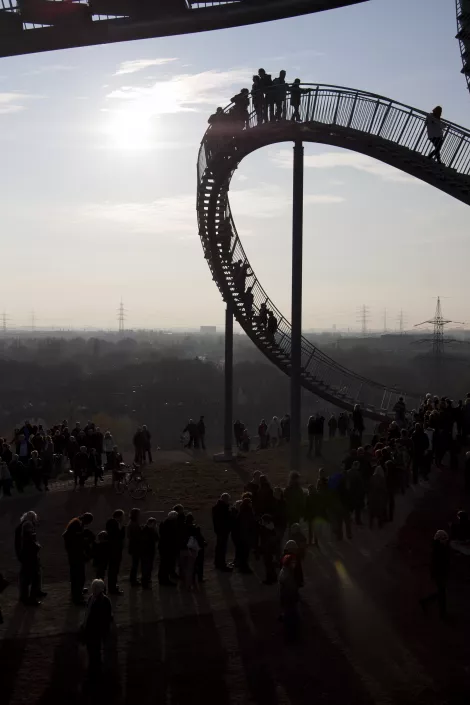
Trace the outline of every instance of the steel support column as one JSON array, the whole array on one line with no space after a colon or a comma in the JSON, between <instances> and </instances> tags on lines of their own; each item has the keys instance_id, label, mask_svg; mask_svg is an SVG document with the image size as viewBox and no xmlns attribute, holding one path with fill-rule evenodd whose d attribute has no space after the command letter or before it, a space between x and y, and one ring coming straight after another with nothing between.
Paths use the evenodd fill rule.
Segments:
<instances>
[{"instance_id":1,"label":"steel support column","mask_svg":"<svg viewBox=\"0 0 470 705\"><path fill-rule=\"evenodd\" d=\"M232 424L233 402L233 313L231 304L227 302L225 318L225 368L224 372L225 380L224 434L224 454L227 458L231 458L232 454Z\"/></svg>"},{"instance_id":2,"label":"steel support column","mask_svg":"<svg viewBox=\"0 0 470 705\"><path fill-rule=\"evenodd\" d=\"M290 411L291 419L291 470L300 471L301 415L301 348L302 326L302 260L303 238L303 184L304 150L301 139L294 142L294 143L293 172L293 203L292 248L292 278L291 321L292 326L291 361Z\"/></svg>"}]
</instances>

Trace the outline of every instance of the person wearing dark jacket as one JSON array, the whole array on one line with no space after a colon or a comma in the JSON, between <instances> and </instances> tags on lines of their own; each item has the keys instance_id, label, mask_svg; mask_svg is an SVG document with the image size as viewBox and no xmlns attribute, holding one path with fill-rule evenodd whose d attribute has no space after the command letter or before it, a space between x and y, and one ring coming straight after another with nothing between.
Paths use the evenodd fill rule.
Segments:
<instances>
[{"instance_id":1,"label":"person wearing dark jacket","mask_svg":"<svg viewBox=\"0 0 470 705\"><path fill-rule=\"evenodd\" d=\"M201 416L197 424L197 432L201 447L204 451L206 449L205 442L205 435L206 431L205 427L204 416Z\"/></svg>"},{"instance_id":2,"label":"person wearing dark jacket","mask_svg":"<svg viewBox=\"0 0 470 705\"><path fill-rule=\"evenodd\" d=\"M253 498L253 504L255 515L261 517L265 514L271 515L273 508L274 497L273 494L273 490L266 475L261 475L259 478L259 490Z\"/></svg>"},{"instance_id":3,"label":"person wearing dark jacket","mask_svg":"<svg viewBox=\"0 0 470 705\"><path fill-rule=\"evenodd\" d=\"M14 484L19 493L24 493L24 488L28 483L28 476L27 469L23 463L19 460L18 455L14 454L12 460L9 465L10 474Z\"/></svg>"},{"instance_id":4,"label":"person wearing dark jacket","mask_svg":"<svg viewBox=\"0 0 470 705\"><path fill-rule=\"evenodd\" d=\"M250 552L258 544L258 526L253 511L251 498L245 495L242 501L237 519L238 549L238 555L239 563L237 566L241 573L248 574L253 573L248 563Z\"/></svg>"},{"instance_id":5,"label":"person wearing dark jacket","mask_svg":"<svg viewBox=\"0 0 470 705\"><path fill-rule=\"evenodd\" d=\"M103 580L105 579L109 561L109 552L110 554L108 536L107 531L102 531L97 534L96 540L93 546L92 557L96 578Z\"/></svg>"},{"instance_id":6,"label":"person wearing dark jacket","mask_svg":"<svg viewBox=\"0 0 470 705\"><path fill-rule=\"evenodd\" d=\"M362 411L359 404L356 404L352 413L353 429L359 437L359 442L358 447L362 445L362 435L365 429L365 426Z\"/></svg>"},{"instance_id":7,"label":"person wearing dark jacket","mask_svg":"<svg viewBox=\"0 0 470 705\"><path fill-rule=\"evenodd\" d=\"M143 461L145 462L148 456L148 461L151 465L153 462L151 447L151 434L146 425L142 425L142 447Z\"/></svg>"},{"instance_id":8,"label":"person wearing dark jacket","mask_svg":"<svg viewBox=\"0 0 470 705\"><path fill-rule=\"evenodd\" d=\"M350 511L354 513L355 519L355 523L358 525L362 525L362 520L361 516L364 505L364 497L365 495L363 479L360 470L360 463L356 460L345 474L347 487L347 493L348 503Z\"/></svg>"},{"instance_id":9,"label":"person wearing dark jacket","mask_svg":"<svg viewBox=\"0 0 470 705\"><path fill-rule=\"evenodd\" d=\"M214 531L216 535L216 539L215 556L214 560L216 569L225 572L231 572L232 568L227 565L226 557L228 541L232 528L232 515L230 508L231 499L229 494L223 493L212 510L212 518Z\"/></svg>"},{"instance_id":10,"label":"person wearing dark jacket","mask_svg":"<svg viewBox=\"0 0 470 705\"><path fill-rule=\"evenodd\" d=\"M129 521L127 528L128 552L132 561L130 573L130 580L131 586L139 586L140 583L137 577L140 561L141 563L141 539L142 529L140 523L140 508L134 508L130 510Z\"/></svg>"},{"instance_id":11,"label":"person wearing dark jacket","mask_svg":"<svg viewBox=\"0 0 470 705\"><path fill-rule=\"evenodd\" d=\"M112 517L106 522L106 529L108 536L110 551L109 557L108 578L108 593L115 595L123 595L123 590L119 588L117 583L124 545L125 539L125 530L122 524L124 517L124 511L119 509L114 511Z\"/></svg>"},{"instance_id":12,"label":"person wearing dark jacket","mask_svg":"<svg viewBox=\"0 0 470 705\"><path fill-rule=\"evenodd\" d=\"M189 436L188 442L184 446L188 448L194 447L192 448L199 448L198 425L192 420L194 419L189 419L188 423L183 430L182 433L185 434L187 433Z\"/></svg>"},{"instance_id":13,"label":"person wearing dark jacket","mask_svg":"<svg viewBox=\"0 0 470 705\"><path fill-rule=\"evenodd\" d=\"M105 584L103 580L99 579L95 579L92 583L91 588L91 595L88 601L86 613L82 628L83 640L86 646L88 654L88 666L90 679L94 680L101 675L102 663L102 649L103 643L108 635L111 624L113 618L111 604L109 599L105 594Z\"/></svg>"},{"instance_id":14,"label":"person wearing dark jacket","mask_svg":"<svg viewBox=\"0 0 470 705\"><path fill-rule=\"evenodd\" d=\"M277 582L277 578L275 566L278 549L278 539L272 516L268 514L263 515L259 529L259 551L263 559L265 570L265 580L263 581L265 585L271 585Z\"/></svg>"},{"instance_id":15,"label":"person wearing dark jacket","mask_svg":"<svg viewBox=\"0 0 470 705\"><path fill-rule=\"evenodd\" d=\"M39 555L41 547L36 538L35 528L32 522L27 520L22 523L21 536L19 555L21 565L19 581L20 589L20 600L23 604L37 606L41 604L38 598L46 595L41 590L41 572Z\"/></svg>"},{"instance_id":16,"label":"person wearing dark jacket","mask_svg":"<svg viewBox=\"0 0 470 705\"><path fill-rule=\"evenodd\" d=\"M28 462L28 470L31 478L34 484L39 491L43 491L41 486L43 473L42 466L42 462L39 456L38 451L34 450L31 452L31 456Z\"/></svg>"},{"instance_id":17,"label":"person wearing dark jacket","mask_svg":"<svg viewBox=\"0 0 470 705\"><path fill-rule=\"evenodd\" d=\"M431 602L438 601L440 617L443 619L447 616L446 593L446 589L449 572L450 554L449 537L446 531L440 530L435 533L432 547L431 570L431 576L436 586L436 590L429 595L420 600L421 608L426 612L428 606Z\"/></svg>"},{"instance_id":18,"label":"person wearing dark jacket","mask_svg":"<svg viewBox=\"0 0 470 705\"><path fill-rule=\"evenodd\" d=\"M175 565L179 550L178 519L178 512L173 510L169 513L167 518L160 523L160 539L159 544L160 562L158 574L158 580L160 585L169 586L176 586L169 577L175 575Z\"/></svg>"},{"instance_id":19,"label":"person wearing dark jacket","mask_svg":"<svg viewBox=\"0 0 470 705\"><path fill-rule=\"evenodd\" d=\"M291 553L287 553L282 560L282 567L278 579L279 583L281 612L284 624L286 639L290 641L294 640L297 634L299 618L298 614L299 588L295 573L298 560L297 556Z\"/></svg>"},{"instance_id":20,"label":"person wearing dark jacket","mask_svg":"<svg viewBox=\"0 0 470 705\"><path fill-rule=\"evenodd\" d=\"M271 515L272 515L275 528L278 539L278 557L280 557L281 547L281 543L287 527L287 506L281 486L276 486L273 491L273 503Z\"/></svg>"},{"instance_id":21,"label":"person wearing dark jacket","mask_svg":"<svg viewBox=\"0 0 470 705\"><path fill-rule=\"evenodd\" d=\"M288 527L289 526L294 523L298 523L304 515L305 507L305 495L300 483L300 475L296 472L290 472L288 485L284 491L284 496L286 503Z\"/></svg>"},{"instance_id":22,"label":"person wearing dark jacket","mask_svg":"<svg viewBox=\"0 0 470 705\"><path fill-rule=\"evenodd\" d=\"M86 446L82 445L79 451L75 456L73 460L74 483L76 489L78 483L80 487L84 486L88 471L89 463L88 455Z\"/></svg>"},{"instance_id":23,"label":"person wearing dark jacket","mask_svg":"<svg viewBox=\"0 0 470 705\"><path fill-rule=\"evenodd\" d=\"M465 452L464 476L465 487L465 491L468 495L470 492L470 451Z\"/></svg>"},{"instance_id":24,"label":"person wearing dark jacket","mask_svg":"<svg viewBox=\"0 0 470 705\"><path fill-rule=\"evenodd\" d=\"M318 505L318 495L314 485L309 485L306 498L305 499L305 519L308 525L308 542L311 546L314 539L314 545L318 546L318 541L315 533L314 532L314 525L317 517Z\"/></svg>"},{"instance_id":25,"label":"person wearing dark jacket","mask_svg":"<svg viewBox=\"0 0 470 705\"><path fill-rule=\"evenodd\" d=\"M102 480L101 454L99 456L94 446L91 446L88 453L88 461L87 474L94 477L94 486L96 487L98 484L98 480Z\"/></svg>"},{"instance_id":26,"label":"person wearing dark jacket","mask_svg":"<svg viewBox=\"0 0 470 705\"><path fill-rule=\"evenodd\" d=\"M67 553L69 564L72 601L78 606L84 603L85 566L87 558L87 551L84 534L85 528L91 524L94 516L90 513L85 513L82 515L74 518L69 522L63 535L65 547Z\"/></svg>"},{"instance_id":27,"label":"person wearing dark jacket","mask_svg":"<svg viewBox=\"0 0 470 705\"><path fill-rule=\"evenodd\" d=\"M411 438L412 444L412 466L413 482L415 485L418 481L419 473L423 464L424 453L428 449L429 445L428 437L423 429L421 424L417 423L415 425L415 429L412 434Z\"/></svg>"},{"instance_id":28,"label":"person wearing dark jacket","mask_svg":"<svg viewBox=\"0 0 470 705\"><path fill-rule=\"evenodd\" d=\"M156 546L159 540L156 518L150 517L147 521L145 526L142 528L140 540L141 544L142 589L150 589L152 584L151 580L155 556Z\"/></svg>"}]
</instances>

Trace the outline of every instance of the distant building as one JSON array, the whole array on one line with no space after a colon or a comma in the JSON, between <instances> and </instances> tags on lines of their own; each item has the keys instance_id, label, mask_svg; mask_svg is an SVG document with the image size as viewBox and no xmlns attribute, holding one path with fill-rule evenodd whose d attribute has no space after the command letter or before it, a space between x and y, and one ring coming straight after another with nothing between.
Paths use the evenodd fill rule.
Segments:
<instances>
[{"instance_id":1,"label":"distant building","mask_svg":"<svg viewBox=\"0 0 470 705\"><path fill-rule=\"evenodd\" d=\"M216 334L217 330L217 327L215 326L200 326L200 333L203 334Z\"/></svg>"}]
</instances>

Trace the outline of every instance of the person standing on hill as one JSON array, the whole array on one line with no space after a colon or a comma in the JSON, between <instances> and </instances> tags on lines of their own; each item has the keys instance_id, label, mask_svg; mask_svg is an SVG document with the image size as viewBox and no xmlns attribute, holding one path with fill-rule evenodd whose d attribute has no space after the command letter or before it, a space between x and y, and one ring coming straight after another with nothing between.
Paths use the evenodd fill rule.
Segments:
<instances>
[{"instance_id":1,"label":"person standing on hill","mask_svg":"<svg viewBox=\"0 0 470 705\"><path fill-rule=\"evenodd\" d=\"M428 159L436 159L437 163L442 163L440 154L444 140L443 131L443 126L441 121L442 113L442 106L436 106L428 115L426 119L426 125L428 137L434 148L428 155Z\"/></svg>"},{"instance_id":2,"label":"person standing on hill","mask_svg":"<svg viewBox=\"0 0 470 705\"><path fill-rule=\"evenodd\" d=\"M88 654L88 666L89 676L91 680L95 680L101 675L102 663L102 645L108 635L113 618L111 604L109 599L105 594L105 584L103 580L99 579L95 579L92 583L91 588L91 595L88 601L85 617L81 630L83 640L86 646Z\"/></svg>"},{"instance_id":3,"label":"person standing on hill","mask_svg":"<svg viewBox=\"0 0 470 705\"><path fill-rule=\"evenodd\" d=\"M436 590L429 595L420 600L421 607L426 613L428 605L437 600L441 619L445 619L447 615L447 610L446 589L448 580L450 559L450 554L449 537L446 531L440 530L436 532L433 540L431 566L431 576L436 586Z\"/></svg>"},{"instance_id":4,"label":"person standing on hill","mask_svg":"<svg viewBox=\"0 0 470 705\"><path fill-rule=\"evenodd\" d=\"M212 518L214 530L216 537L215 557L214 560L216 569L223 572L231 572L232 568L228 566L226 560L227 546L233 523L233 518L230 507L231 499L229 493L223 493L217 501L215 505L212 509Z\"/></svg>"},{"instance_id":5,"label":"person standing on hill","mask_svg":"<svg viewBox=\"0 0 470 705\"><path fill-rule=\"evenodd\" d=\"M152 585L152 574L155 556L156 546L159 540L159 537L157 527L157 521L154 517L150 517L142 529L141 536L141 557L142 579L142 589L151 589Z\"/></svg>"},{"instance_id":6,"label":"person standing on hill","mask_svg":"<svg viewBox=\"0 0 470 705\"><path fill-rule=\"evenodd\" d=\"M103 444L103 450L106 455L106 470L112 469L112 456L114 445L114 440L112 436L110 431L106 431L104 435Z\"/></svg>"},{"instance_id":7,"label":"person standing on hill","mask_svg":"<svg viewBox=\"0 0 470 705\"><path fill-rule=\"evenodd\" d=\"M176 583L171 580L171 577L175 575L175 567L179 549L178 512L173 510L168 513L167 518L160 523L160 540L159 544L160 562L158 574L158 580L160 585L171 587L175 587Z\"/></svg>"},{"instance_id":8,"label":"person standing on hill","mask_svg":"<svg viewBox=\"0 0 470 705\"><path fill-rule=\"evenodd\" d=\"M148 461L150 464L153 463L151 448L151 434L148 429L147 425L142 425L142 448L143 462L145 462L148 455Z\"/></svg>"},{"instance_id":9,"label":"person standing on hill","mask_svg":"<svg viewBox=\"0 0 470 705\"><path fill-rule=\"evenodd\" d=\"M133 437L134 453L134 462L139 465L143 464L144 460L144 437L142 427L139 426L136 431Z\"/></svg>"},{"instance_id":10,"label":"person standing on hill","mask_svg":"<svg viewBox=\"0 0 470 705\"><path fill-rule=\"evenodd\" d=\"M77 487L77 482L80 488L84 487L85 482L87 475L89 463L88 455L86 446L82 445L79 451L75 456L73 460L74 480L74 484L75 490Z\"/></svg>"},{"instance_id":11,"label":"person standing on hill","mask_svg":"<svg viewBox=\"0 0 470 705\"><path fill-rule=\"evenodd\" d=\"M288 484L284 492L284 497L286 504L286 510L287 524L290 528L291 524L299 523L305 512L305 495L300 483L300 475L296 472L291 472L289 478Z\"/></svg>"},{"instance_id":12,"label":"person standing on hill","mask_svg":"<svg viewBox=\"0 0 470 705\"><path fill-rule=\"evenodd\" d=\"M197 424L197 433L199 441L201 445L201 447L204 451L206 449L205 442L205 436L206 430L205 425L204 416L201 416Z\"/></svg>"},{"instance_id":13,"label":"person standing on hill","mask_svg":"<svg viewBox=\"0 0 470 705\"><path fill-rule=\"evenodd\" d=\"M108 536L110 550L109 555L108 582L108 590L110 594L117 595L122 595L123 591L117 583L124 545L125 539L125 530L122 525L124 518L124 514L123 510L119 509L114 511L112 517L106 522L106 529Z\"/></svg>"},{"instance_id":14,"label":"person standing on hill","mask_svg":"<svg viewBox=\"0 0 470 705\"><path fill-rule=\"evenodd\" d=\"M338 424L336 417L333 413L331 415L328 421L329 439L331 439L335 437Z\"/></svg>"},{"instance_id":15,"label":"person standing on hill","mask_svg":"<svg viewBox=\"0 0 470 705\"><path fill-rule=\"evenodd\" d=\"M20 584L20 601L24 604L34 606L38 606L41 604L38 598L47 595L41 589L41 569L39 556L41 547L37 541L35 527L32 521L26 520L21 523L21 533L19 545L19 557L21 565L19 584Z\"/></svg>"},{"instance_id":16,"label":"person standing on hill","mask_svg":"<svg viewBox=\"0 0 470 705\"><path fill-rule=\"evenodd\" d=\"M130 573L130 583L133 587L141 585L137 577L140 561L141 563L141 539L142 529L140 525L140 508L134 508L130 510L129 521L127 528L128 550L132 563Z\"/></svg>"},{"instance_id":17,"label":"person standing on hill","mask_svg":"<svg viewBox=\"0 0 470 705\"><path fill-rule=\"evenodd\" d=\"M352 413L353 429L356 433L358 437L358 446L356 447L362 446L362 435L365 429L365 426L362 411L359 404L355 404L354 409Z\"/></svg>"},{"instance_id":18,"label":"person standing on hill","mask_svg":"<svg viewBox=\"0 0 470 705\"><path fill-rule=\"evenodd\" d=\"M85 566L87 557L84 532L85 528L91 524L93 520L93 515L87 512L80 516L74 518L69 522L63 535L65 547L68 557L70 573L70 579L72 600L74 604L79 605L84 604Z\"/></svg>"}]
</instances>

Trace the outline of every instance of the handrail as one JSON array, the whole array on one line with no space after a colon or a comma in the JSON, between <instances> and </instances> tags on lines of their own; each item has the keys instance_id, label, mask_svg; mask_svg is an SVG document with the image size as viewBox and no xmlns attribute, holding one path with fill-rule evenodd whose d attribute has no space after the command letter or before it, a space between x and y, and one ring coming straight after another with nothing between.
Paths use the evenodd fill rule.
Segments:
<instances>
[{"instance_id":1,"label":"handrail","mask_svg":"<svg viewBox=\"0 0 470 705\"><path fill-rule=\"evenodd\" d=\"M350 129L357 129L367 134L388 138L388 134L381 131L386 127L391 115L395 123L402 117L406 121L407 125L400 125L401 130L399 140L388 140L422 154L428 153L429 145L422 129L412 147L407 141L418 134L417 126L424 128L427 113L400 102L391 100L381 95L342 86L323 84L300 83L302 92L299 110L303 112L306 100L314 90L316 99L310 112L305 115L302 122L319 122L323 124L333 124ZM470 175L470 131L451 121L442 120L445 138L443 157L445 162L447 149L452 149L452 166L459 174ZM340 100L351 101L351 109L346 120L336 119L343 116L334 115L334 120L322 119L329 115L328 106L325 114L321 112L322 107L321 98L334 97L338 99L337 112L340 106ZM354 117L358 114L359 108L374 105L374 110L367 129L360 123L354 125ZM290 103L290 91L293 84L286 84L286 113L293 112ZM253 107L247 120L250 127L256 126L256 113ZM208 127L201 144L199 156L211 134L211 126ZM231 103L224 108L224 114L229 114L235 106ZM376 130L378 115L380 122L380 129ZM455 150L455 143L461 142Z\"/></svg>"}]
</instances>

